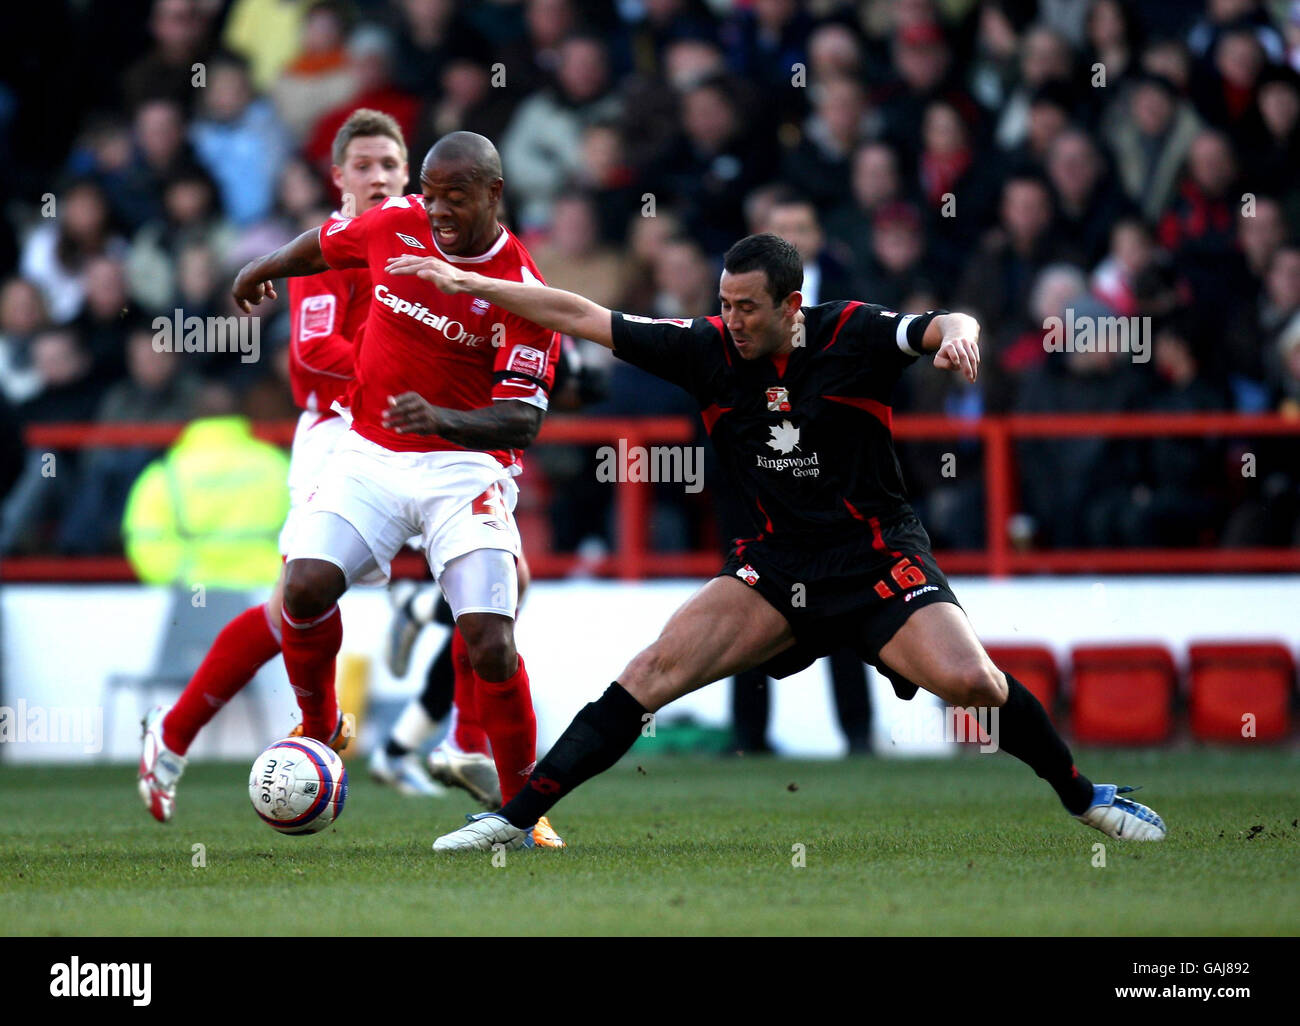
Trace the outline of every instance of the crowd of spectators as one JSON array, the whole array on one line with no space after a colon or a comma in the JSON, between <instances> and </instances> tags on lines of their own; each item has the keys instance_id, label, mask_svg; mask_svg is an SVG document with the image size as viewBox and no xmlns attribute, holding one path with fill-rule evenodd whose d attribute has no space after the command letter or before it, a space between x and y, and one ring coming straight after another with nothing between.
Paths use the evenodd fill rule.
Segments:
<instances>
[{"instance_id":1,"label":"crowd of spectators","mask_svg":"<svg viewBox=\"0 0 1300 1026\"><path fill-rule=\"evenodd\" d=\"M362 105L392 113L409 139L413 169L431 142L452 129L478 130L498 143L506 170L505 219L531 248L547 280L632 312L679 317L714 312L721 253L746 232L774 230L796 245L806 261L805 303L857 298L905 310L960 308L980 317L984 358L977 385L921 370L906 375L895 409L973 418L986 413L1072 411L1300 411L1300 3L1247 0L807 0L137 0L89 5L54 2L51 14L65 61L56 69L38 41L0 73L0 183L9 199L0 223L0 427L56 421L183 420L234 401L253 418L291 418L283 309L263 310L264 358L156 352L149 344L154 316L233 314L228 287L238 266L325 219L338 202L328 178L330 140L349 112ZM1017 543L1027 546L1290 544L1300 541L1300 449L1291 438L1262 443L1170 438L1145 442L1100 438L1020 443ZM10 446L0 477L9 490L0 521L0 553L112 551L126 489L153 453L146 449L65 453L56 487L43 475L40 452L15 460ZM956 442L901 446L906 477L938 547L979 548L984 536L979 446ZM556 455L537 462L553 486L559 548L610 535L609 506L584 459ZM1065 314L1151 318L1149 358L1110 352L1049 353L1045 324ZM596 413L691 413L686 398L584 345L588 371L609 379ZM672 520L672 497L662 496L666 545L700 543L699 511Z\"/></svg>"}]
</instances>

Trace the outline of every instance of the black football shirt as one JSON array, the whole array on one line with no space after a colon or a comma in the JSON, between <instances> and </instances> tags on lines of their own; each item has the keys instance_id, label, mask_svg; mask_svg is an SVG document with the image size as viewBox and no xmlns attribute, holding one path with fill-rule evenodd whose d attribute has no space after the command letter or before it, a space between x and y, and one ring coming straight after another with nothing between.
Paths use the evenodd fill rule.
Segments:
<instances>
[{"instance_id":1,"label":"black football shirt","mask_svg":"<svg viewBox=\"0 0 1300 1026\"><path fill-rule=\"evenodd\" d=\"M831 545L858 540L910 514L892 438L891 392L900 373L918 359L924 329L941 311L907 315L862 302L831 302L804 308L803 336L787 356L746 360L739 356L721 316L654 320L615 312L611 323L615 356L685 389L698 404L725 479L737 493L739 514L747 519L751 537L763 537L801 547Z\"/></svg>"}]
</instances>

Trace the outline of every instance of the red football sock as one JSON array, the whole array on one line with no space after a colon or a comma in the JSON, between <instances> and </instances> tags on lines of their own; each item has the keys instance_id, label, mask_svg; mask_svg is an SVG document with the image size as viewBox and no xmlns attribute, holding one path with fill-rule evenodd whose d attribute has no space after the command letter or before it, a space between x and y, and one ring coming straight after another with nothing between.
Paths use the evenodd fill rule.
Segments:
<instances>
[{"instance_id":1,"label":"red football sock","mask_svg":"<svg viewBox=\"0 0 1300 1026\"><path fill-rule=\"evenodd\" d=\"M454 672L454 704L456 713L453 740L458 750L468 753L489 754L488 738L480 722L476 698L476 681L467 645L459 628L453 627L452 642L452 657Z\"/></svg>"},{"instance_id":2,"label":"red football sock","mask_svg":"<svg viewBox=\"0 0 1300 1026\"><path fill-rule=\"evenodd\" d=\"M280 641L272 631L264 604L246 610L227 624L218 635L201 664L175 704L163 720L163 741L169 749L183 756L203 726L252 679L258 669L280 652Z\"/></svg>"},{"instance_id":3,"label":"red football sock","mask_svg":"<svg viewBox=\"0 0 1300 1026\"><path fill-rule=\"evenodd\" d=\"M335 667L342 640L341 612L334 604L327 612L312 620L296 621L285 610L282 614L282 648L286 669L303 717L303 735L328 743L338 725L338 709L335 692Z\"/></svg>"},{"instance_id":4,"label":"red football sock","mask_svg":"<svg viewBox=\"0 0 1300 1026\"><path fill-rule=\"evenodd\" d=\"M536 760L536 721L531 699L528 675L521 656L515 673L505 681L490 683L475 674L477 706L482 723L492 747L504 803L508 801L523 788Z\"/></svg>"}]
</instances>

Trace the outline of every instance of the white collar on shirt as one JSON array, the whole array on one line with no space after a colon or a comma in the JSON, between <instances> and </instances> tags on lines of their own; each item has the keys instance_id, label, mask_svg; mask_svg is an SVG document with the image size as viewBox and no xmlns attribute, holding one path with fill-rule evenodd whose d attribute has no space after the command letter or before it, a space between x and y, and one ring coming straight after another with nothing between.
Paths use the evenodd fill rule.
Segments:
<instances>
[{"instance_id":1,"label":"white collar on shirt","mask_svg":"<svg viewBox=\"0 0 1300 1026\"><path fill-rule=\"evenodd\" d=\"M480 255L466 257L447 254L438 246L436 233L431 231L435 247L442 258L449 262L458 263L483 263L489 261L499 253L506 243L508 234L503 226L498 225L499 229L499 234L493 245L486 251Z\"/></svg>"}]
</instances>

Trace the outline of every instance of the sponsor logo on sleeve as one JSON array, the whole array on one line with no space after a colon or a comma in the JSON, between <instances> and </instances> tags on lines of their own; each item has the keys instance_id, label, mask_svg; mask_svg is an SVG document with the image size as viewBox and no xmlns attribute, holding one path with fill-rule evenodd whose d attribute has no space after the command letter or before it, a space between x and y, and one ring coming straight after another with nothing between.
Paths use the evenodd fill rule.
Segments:
<instances>
[{"instance_id":1,"label":"sponsor logo on sleeve","mask_svg":"<svg viewBox=\"0 0 1300 1026\"><path fill-rule=\"evenodd\" d=\"M332 294L321 294L304 298L300 310L299 335L300 341L329 335L333 330L336 308L336 297Z\"/></svg>"},{"instance_id":2,"label":"sponsor logo on sleeve","mask_svg":"<svg viewBox=\"0 0 1300 1026\"><path fill-rule=\"evenodd\" d=\"M326 231L326 235L331 236L347 228L352 219L342 219L334 222Z\"/></svg>"},{"instance_id":3,"label":"sponsor logo on sleeve","mask_svg":"<svg viewBox=\"0 0 1300 1026\"><path fill-rule=\"evenodd\" d=\"M508 359L506 370L512 372L535 378L542 378L546 365L546 354L540 350L518 344L512 351Z\"/></svg>"}]
</instances>

